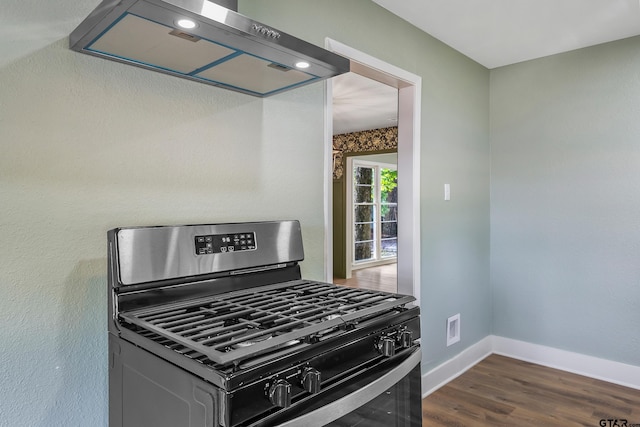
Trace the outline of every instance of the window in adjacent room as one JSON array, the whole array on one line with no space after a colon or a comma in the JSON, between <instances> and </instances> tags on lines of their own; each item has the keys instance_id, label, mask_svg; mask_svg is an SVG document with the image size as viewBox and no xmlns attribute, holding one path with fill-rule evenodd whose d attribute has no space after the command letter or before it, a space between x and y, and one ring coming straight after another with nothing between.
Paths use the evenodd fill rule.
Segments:
<instances>
[{"instance_id":1,"label":"window in adjacent room","mask_svg":"<svg viewBox=\"0 0 640 427\"><path fill-rule=\"evenodd\" d=\"M397 254L397 234L398 230L397 221L397 165L363 161L354 161L352 171L352 204L353 220L352 224L353 240L353 268L361 267L370 264L396 260Z\"/></svg>"}]
</instances>

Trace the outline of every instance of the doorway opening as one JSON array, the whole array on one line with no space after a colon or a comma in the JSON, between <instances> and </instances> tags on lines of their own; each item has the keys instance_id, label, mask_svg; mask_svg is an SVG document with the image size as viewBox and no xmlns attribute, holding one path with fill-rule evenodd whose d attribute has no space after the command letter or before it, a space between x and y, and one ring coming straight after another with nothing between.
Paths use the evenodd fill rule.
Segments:
<instances>
[{"instance_id":1,"label":"doorway opening","mask_svg":"<svg viewBox=\"0 0 640 427\"><path fill-rule=\"evenodd\" d=\"M332 81L332 109L333 136L331 144L333 156L333 282L349 286L366 288L377 287L381 285L366 279L382 279L379 274L372 275L383 264L395 264L384 269L385 289L397 293L397 222L398 202L397 197L398 89L356 73L351 72L335 77Z\"/></svg>"},{"instance_id":2,"label":"doorway opening","mask_svg":"<svg viewBox=\"0 0 640 427\"><path fill-rule=\"evenodd\" d=\"M359 288L379 290L396 293L397 288L398 209L397 152L381 154L352 155L346 158L345 177L344 182L334 180L334 226L334 283ZM344 194L346 200L340 200Z\"/></svg>"},{"instance_id":3,"label":"doorway opening","mask_svg":"<svg viewBox=\"0 0 640 427\"><path fill-rule=\"evenodd\" d=\"M419 303L420 297L420 223L419 217L420 151L420 104L421 82L420 77L370 56L333 40L327 38L325 48L351 59L351 72L387 85L397 91L398 98L397 103L397 181L398 185L397 202L399 207L397 213L397 283L396 292L415 296ZM325 168L325 250L326 280L332 281L334 269L334 228L344 224L334 224L333 214L334 208L334 194L333 172L336 165L333 149L333 107L332 103L333 81L328 80L325 103L325 131L326 135ZM350 247L345 246L345 253Z\"/></svg>"}]
</instances>

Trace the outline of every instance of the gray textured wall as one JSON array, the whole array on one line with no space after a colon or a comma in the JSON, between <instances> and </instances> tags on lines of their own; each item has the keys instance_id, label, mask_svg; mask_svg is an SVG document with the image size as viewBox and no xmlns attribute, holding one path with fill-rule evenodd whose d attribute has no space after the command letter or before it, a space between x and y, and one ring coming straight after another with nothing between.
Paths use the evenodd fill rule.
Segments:
<instances>
[{"instance_id":1,"label":"gray textured wall","mask_svg":"<svg viewBox=\"0 0 640 427\"><path fill-rule=\"evenodd\" d=\"M640 136L640 38L632 38L493 70L491 76L491 271L493 294L494 334L640 366Z\"/></svg>"},{"instance_id":2,"label":"gray textured wall","mask_svg":"<svg viewBox=\"0 0 640 427\"><path fill-rule=\"evenodd\" d=\"M302 268L306 277L322 280L324 271L323 180L323 85L311 86L264 100L72 52L63 38L0 67L0 236L0 426L102 426L107 424L107 339L106 233L111 227L279 219L300 219L302 225L306 258Z\"/></svg>"}]
</instances>

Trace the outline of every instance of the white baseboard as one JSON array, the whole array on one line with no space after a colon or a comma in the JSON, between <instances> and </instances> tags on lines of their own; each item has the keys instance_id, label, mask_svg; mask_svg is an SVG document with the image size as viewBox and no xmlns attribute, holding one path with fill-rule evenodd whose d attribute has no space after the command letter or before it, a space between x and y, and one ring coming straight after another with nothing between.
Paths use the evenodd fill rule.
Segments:
<instances>
[{"instance_id":1,"label":"white baseboard","mask_svg":"<svg viewBox=\"0 0 640 427\"><path fill-rule=\"evenodd\" d=\"M544 346L492 335L487 337L463 351L451 359L434 368L422 376L422 394L424 398L460 375L491 354L497 354L601 380L640 390L640 366L631 365Z\"/></svg>"},{"instance_id":2,"label":"white baseboard","mask_svg":"<svg viewBox=\"0 0 640 427\"><path fill-rule=\"evenodd\" d=\"M493 353L581 375L640 390L640 366L636 366L554 348L497 336L492 336L493 348Z\"/></svg>"},{"instance_id":3,"label":"white baseboard","mask_svg":"<svg viewBox=\"0 0 640 427\"><path fill-rule=\"evenodd\" d=\"M492 354L492 337L488 336L477 343L464 350L459 354L450 359L426 373L422 377L421 386L422 384L422 396L423 398L440 388L466 371L491 354Z\"/></svg>"}]
</instances>

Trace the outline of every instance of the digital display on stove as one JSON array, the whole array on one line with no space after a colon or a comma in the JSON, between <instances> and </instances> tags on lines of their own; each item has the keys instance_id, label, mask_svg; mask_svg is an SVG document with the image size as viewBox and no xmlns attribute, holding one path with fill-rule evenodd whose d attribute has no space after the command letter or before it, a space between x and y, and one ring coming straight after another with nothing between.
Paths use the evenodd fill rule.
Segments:
<instances>
[{"instance_id":1,"label":"digital display on stove","mask_svg":"<svg viewBox=\"0 0 640 427\"><path fill-rule=\"evenodd\" d=\"M256 249L256 241L254 232L245 232L243 233L221 234L213 235L195 236L195 251L196 255L202 255L218 253L223 253L247 251Z\"/></svg>"}]
</instances>

